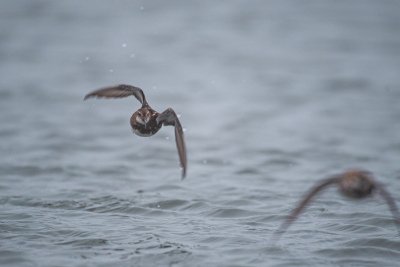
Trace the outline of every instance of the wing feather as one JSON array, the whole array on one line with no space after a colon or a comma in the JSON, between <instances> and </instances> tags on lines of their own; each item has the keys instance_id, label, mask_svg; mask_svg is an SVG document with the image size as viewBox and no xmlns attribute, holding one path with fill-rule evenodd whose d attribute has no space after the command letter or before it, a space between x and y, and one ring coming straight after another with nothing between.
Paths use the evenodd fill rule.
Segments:
<instances>
[{"instance_id":1,"label":"wing feather","mask_svg":"<svg viewBox=\"0 0 400 267\"><path fill-rule=\"evenodd\" d=\"M105 87L91 92L84 97L84 101L85 100L92 97L103 98L120 98L127 97L132 95L143 105L147 105L147 104L144 93L143 93L142 89L139 88L134 86L122 84L119 85L106 87Z\"/></svg>"},{"instance_id":2,"label":"wing feather","mask_svg":"<svg viewBox=\"0 0 400 267\"><path fill-rule=\"evenodd\" d=\"M320 191L326 188L326 187L339 181L339 177L335 176L323 180L314 186L303 198L297 206L290 214L287 218L281 225L274 235L274 239L276 242L279 238L288 228L297 218L310 202Z\"/></svg>"},{"instance_id":3,"label":"wing feather","mask_svg":"<svg viewBox=\"0 0 400 267\"><path fill-rule=\"evenodd\" d=\"M165 126L174 126L175 128L175 139L181 166L182 168L182 179L184 179L186 175L187 167L187 160L186 147L185 145L183 129L179 120L176 114L172 108L168 108L168 109L161 113L160 114L157 118L157 123L161 123Z\"/></svg>"}]
</instances>

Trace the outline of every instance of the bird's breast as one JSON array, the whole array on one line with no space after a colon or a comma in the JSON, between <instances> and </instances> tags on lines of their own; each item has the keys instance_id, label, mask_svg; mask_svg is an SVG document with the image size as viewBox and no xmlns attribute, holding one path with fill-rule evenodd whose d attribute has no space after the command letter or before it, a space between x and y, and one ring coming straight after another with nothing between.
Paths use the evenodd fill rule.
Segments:
<instances>
[{"instance_id":1,"label":"bird's breast","mask_svg":"<svg viewBox=\"0 0 400 267\"><path fill-rule=\"evenodd\" d=\"M158 124L156 120L156 118L151 118L146 125L146 126L138 122L136 114L133 114L130 120L130 123L133 131L136 135L146 137L151 136L158 132L161 127L162 126Z\"/></svg>"}]
</instances>

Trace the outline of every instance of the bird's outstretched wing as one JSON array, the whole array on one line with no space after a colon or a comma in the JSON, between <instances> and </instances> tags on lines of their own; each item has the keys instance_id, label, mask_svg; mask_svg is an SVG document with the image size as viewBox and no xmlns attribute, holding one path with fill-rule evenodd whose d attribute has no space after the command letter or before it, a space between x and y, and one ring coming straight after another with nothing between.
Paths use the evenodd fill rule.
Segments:
<instances>
[{"instance_id":1,"label":"bird's outstretched wing","mask_svg":"<svg viewBox=\"0 0 400 267\"><path fill-rule=\"evenodd\" d=\"M186 150L183 131L182 127L178 118L176 114L172 108L168 108L157 117L157 123L161 123L165 126L174 126L175 128L175 137L181 168L182 166L182 179L184 179L186 175L187 165L187 159Z\"/></svg>"},{"instance_id":2,"label":"bird's outstretched wing","mask_svg":"<svg viewBox=\"0 0 400 267\"><path fill-rule=\"evenodd\" d=\"M376 182L376 184L375 185L379 193L386 202L394 218L396 226L400 236L400 214L397 206L394 199L384 187L382 184Z\"/></svg>"},{"instance_id":3,"label":"bird's outstretched wing","mask_svg":"<svg viewBox=\"0 0 400 267\"><path fill-rule=\"evenodd\" d=\"M126 97L132 95L136 97L144 107L147 103L143 91L139 88L134 86L122 84L119 85L106 87L105 87L91 92L84 97L84 101L85 100L92 97L105 98L121 98Z\"/></svg>"},{"instance_id":4,"label":"bird's outstretched wing","mask_svg":"<svg viewBox=\"0 0 400 267\"><path fill-rule=\"evenodd\" d=\"M316 185L305 195L301 201L297 206L290 214L287 218L281 225L277 231L275 232L273 240L278 241L280 237L297 218L298 216L305 208L309 203L314 196L322 190L329 186L329 185L337 183L341 177L335 176L331 177L323 180Z\"/></svg>"}]
</instances>

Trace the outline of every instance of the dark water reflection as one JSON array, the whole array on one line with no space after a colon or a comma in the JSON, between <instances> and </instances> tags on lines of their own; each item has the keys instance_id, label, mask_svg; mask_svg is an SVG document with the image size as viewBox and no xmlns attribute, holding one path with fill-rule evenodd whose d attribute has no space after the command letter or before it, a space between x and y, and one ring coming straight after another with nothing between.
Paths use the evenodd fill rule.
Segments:
<instances>
[{"instance_id":1,"label":"dark water reflection","mask_svg":"<svg viewBox=\"0 0 400 267\"><path fill-rule=\"evenodd\" d=\"M399 168L400 96L400 4L396 1L235 1L224 2L143 1L9 1L0 3L0 148L2 160L0 164L0 262L2 266L209 266L313 266L397 266L400 253L400 239L385 203L377 197L359 202L346 200L332 189L325 192L275 246L269 243L271 236L304 191L322 177L350 167L361 167L374 171L400 204ZM141 138L131 134L128 117L140 106L134 99L81 101L84 95L97 87L121 82L134 84L143 88L150 103L159 111L171 106L180 114L185 129L189 162L187 179L181 182L172 128L165 128L152 138Z\"/></svg>"}]
</instances>

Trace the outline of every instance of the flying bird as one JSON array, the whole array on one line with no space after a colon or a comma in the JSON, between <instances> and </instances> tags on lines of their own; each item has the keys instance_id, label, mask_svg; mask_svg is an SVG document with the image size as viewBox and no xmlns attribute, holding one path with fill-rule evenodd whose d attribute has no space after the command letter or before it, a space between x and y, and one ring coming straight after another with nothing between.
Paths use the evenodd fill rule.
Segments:
<instances>
[{"instance_id":1,"label":"flying bird","mask_svg":"<svg viewBox=\"0 0 400 267\"><path fill-rule=\"evenodd\" d=\"M187 160L183 129L177 115L172 108L168 108L161 113L159 113L151 108L146 100L145 96L141 88L129 85L121 84L120 85L105 87L91 92L84 97L84 100L92 97L101 98L121 98L130 96L134 96L143 106L133 113L130 119L130 124L134 133L137 135L145 137L151 136L158 132L162 126L174 126L175 130L175 139L182 171L182 179L185 179L187 168Z\"/></svg>"},{"instance_id":2,"label":"flying bird","mask_svg":"<svg viewBox=\"0 0 400 267\"><path fill-rule=\"evenodd\" d=\"M370 172L363 170L350 170L340 174L334 175L323 180L316 184L303 198L294 210L290 214L287 218L281 225L274 235L274 240L277 241L280 237L305 209L305 208L310 202L321 190L325 189L329 186L334 185L338 186L339 192L350 198L357 199L361 199L369 196L376 192L385 200L394 218L399 231L400 233L400 216L398 208L394 200L384 186L375 180Z\"/></svg>"}]
</instances>

